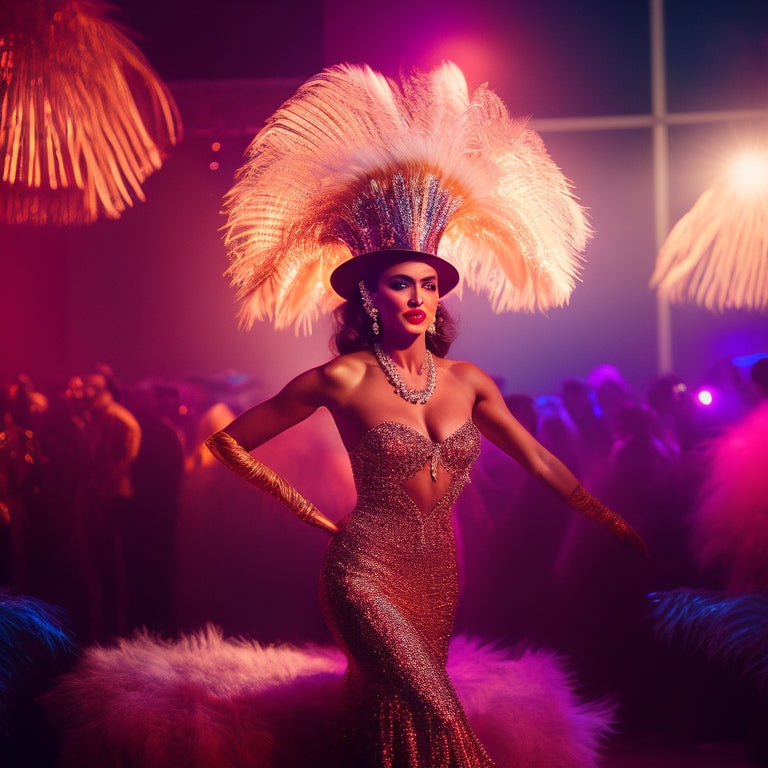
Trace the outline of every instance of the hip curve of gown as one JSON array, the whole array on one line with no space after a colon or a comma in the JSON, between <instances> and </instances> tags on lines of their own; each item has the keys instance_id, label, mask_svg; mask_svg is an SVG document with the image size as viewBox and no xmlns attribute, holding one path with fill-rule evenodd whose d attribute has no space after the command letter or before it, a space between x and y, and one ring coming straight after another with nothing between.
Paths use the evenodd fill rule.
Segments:
<instances>
[{"instance_id":1,"label":"hip curve of gown","mask_svg":"<svg viewBox=\"0 0 768 768\"><path fill-rule=\"evenodd\" d=\"M480 451L480 434L470 418L444 441L436 442L408 425L387 421L370 428L350 454L358 500L355 510L346 518L327 549L321 576L321 599L326 622L349 660L343 686L340 716L340 763L353 768L490 768L494 764L471 729L446 670L448 645L454 622L458 598L457 562L451 510ZM445 490L431 509L422 509L407 492L408 482L422 472L430 472L434 481L444 471L450 479Z\"/></svg>"}]
</instances>

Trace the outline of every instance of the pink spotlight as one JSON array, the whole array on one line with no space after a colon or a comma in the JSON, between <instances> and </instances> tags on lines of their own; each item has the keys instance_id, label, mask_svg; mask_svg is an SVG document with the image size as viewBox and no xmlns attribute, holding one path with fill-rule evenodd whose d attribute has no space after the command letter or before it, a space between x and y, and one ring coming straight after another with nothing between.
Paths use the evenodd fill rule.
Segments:
<instances>
[{"instance_id":1,"label":"pink spotlight","mask_svg":"<svg viewBox=\"0 0 768 768\"><path fill-rule=\"evenodd\" d=\"M698 401L703 405L708 406L712 404L713 400L713 395L709 390L703 389L698 392L697 397Z\"/></svg>"}]
</instances>

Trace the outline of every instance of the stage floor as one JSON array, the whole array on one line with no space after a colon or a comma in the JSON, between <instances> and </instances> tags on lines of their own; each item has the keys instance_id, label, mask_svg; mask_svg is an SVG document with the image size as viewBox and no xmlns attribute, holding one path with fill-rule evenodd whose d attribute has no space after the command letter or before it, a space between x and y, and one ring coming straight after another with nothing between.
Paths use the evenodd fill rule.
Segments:
<instances>
[{"instance_id":1,"label":"stage floor","mask_svg":"<svg viewBox=\"0 0 768 768\"><path fill-rule=\"evenodd\" d=\"M704 743L692 745L674 745L659 743L652 738L645 740L638 738L615 744L606 749L599 768L759 768L758 763L749 760L747 748L741 744L710 744Z\"/></svg>"}]
</instances>

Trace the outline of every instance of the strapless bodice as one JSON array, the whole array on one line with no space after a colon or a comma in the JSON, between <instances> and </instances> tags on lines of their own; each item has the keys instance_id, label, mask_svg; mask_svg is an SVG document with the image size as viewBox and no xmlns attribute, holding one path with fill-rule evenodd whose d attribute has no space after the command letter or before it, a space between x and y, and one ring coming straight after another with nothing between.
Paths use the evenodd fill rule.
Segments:
<instances>
[{"instance_id":1,"label":"strapless bodice","mask_svg":"<svg viewBox=\"0 0 768 768\"><path fill-rule=\"evenodd\" d=\"M441 468L451 475L451 483L433 509L451 507L469 477L469 472L480 451L480 434L472 419L468 420L442 441L435 441L409 425L397 422L382 422L370 428L349 454L360 508L390 507L394 499L410 500L403 490L403 482L421 471L430 471L434 480Z\"/></svg>"}]
</instances>

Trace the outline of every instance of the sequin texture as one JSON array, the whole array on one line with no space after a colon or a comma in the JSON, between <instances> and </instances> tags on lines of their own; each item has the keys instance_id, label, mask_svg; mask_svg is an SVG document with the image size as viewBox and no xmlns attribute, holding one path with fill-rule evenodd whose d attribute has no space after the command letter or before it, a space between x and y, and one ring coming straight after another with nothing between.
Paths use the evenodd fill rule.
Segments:
<instances>
[{"instance_id":1,"label":"sequin texture","mask_svg":"<svg viewBox=\"0 0 768 768\"><path fill-rule=\"evenodd\" d=\"M480 451L480 436L473 422L469 420L440 444L403 423L385 422L370 429L350 454L358 497L356 509L340 524L341 530L328 546L321 579L321 597L326 621L348 658L340 717L341 765L357 768L489 768L494 765L470 728L445 668L458 597L458 580L451 510ZM408 482L421 472L447 474L448 483L434 505L423 510L407 492Z\"/></svg>"}]
</instances>

